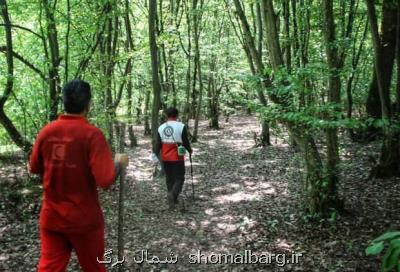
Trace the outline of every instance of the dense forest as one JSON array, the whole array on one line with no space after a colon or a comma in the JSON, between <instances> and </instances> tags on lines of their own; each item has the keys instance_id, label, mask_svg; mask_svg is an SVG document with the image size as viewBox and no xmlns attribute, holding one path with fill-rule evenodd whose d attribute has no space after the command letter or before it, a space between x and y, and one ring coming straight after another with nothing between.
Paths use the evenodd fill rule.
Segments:
<instances>
[{"instance_id":1,"label":"dense forest","mask_svg":"<svg viewBox=\"0 0 400 272\"><path fill-rule=\"evenodd\" d=\"M39 178L26 172L26 161L39 130L63 112L62 88L70 80L79 78L91 83L93 97L87 119L101 129L113 151L125 149L131 160L125 181L125 252L127 256L145 248L164 257L168 253L162 248L170 248L180 256L201 250L208 254L225 252L238 253L248 249L261 253L303 253L300 262L283 266L278 263L245 265L221 264L192 265L183 259L176 264L124 264L126 271L372 271L400 269L400 231L400 167L400 2L392 0L94 0L0 0L0 190L1 194L0 207L0 271L35 271L39 245L37 226L41 189ZM180 111L179 119L188 127L189 137L194 147L192 173L187 169L182 212L174 214L164 210L165 194L162 174L148 160L157 138L157 128L163 121L162 111L172 106ZM100 193L106 220L106 245L116 248L117 233L119 184L110 191ZM69 271L79 271L76 259Z\"/></svg>"}]
</instances>

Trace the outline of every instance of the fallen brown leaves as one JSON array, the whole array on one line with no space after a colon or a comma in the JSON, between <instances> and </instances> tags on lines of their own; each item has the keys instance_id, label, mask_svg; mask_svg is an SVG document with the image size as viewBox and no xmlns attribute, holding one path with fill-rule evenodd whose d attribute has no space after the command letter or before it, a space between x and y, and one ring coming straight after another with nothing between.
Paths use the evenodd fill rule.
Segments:
<instances>
[{"instance_id":1,"label":"fallen brown leaves","mask_svg":"<svg viewBox=\"0 0 400 272\"><path fill-rule=\"evenodd\" d=\"M379 180L367 179L370 166L368 155L379 150L378 142L363 146L345 141L342 145L343 163L340 192L345 200L346 214L338 216L336 221L323 220L306 223L300 209L301 182L302 170L296 154L285 142L278 139L273 146L264 149L253 147L252 132L258 130L256 119L252 117L232 117L222 130L214 131L206 128L206 121L201 124L200 142L194 145L194 179L196 198L193 202L189 167L187 162L186 182L179 207L176 211L167 211L165 182L163 178L152 178L152 165L148 159L150 152L150 139L139 137L138 148L129 151L131 163L127 173L127 192L125 206L125 271L333 271L378 271L378 259L365 257L364 250L369 241L383 232L400 226L399 200L400 184L398 179ZM37 220L40 193L27 186L16 186L13 181L14 169L20 164L9 164L1 167L0 234L0 271L34 271L39 255ZM239 265L227 264L190 264L189 254L195 254L199 249L206 257L215 254L242 254L246 249L257 253L283 254L302 253L299 263L280 266L276 263L268 265L262 264ZM117 207L118 187L101 193L101 200L106 220L106 235L107 247L116 250L117 238ZM142 250L148 250L149 254L163 258L168 257L171 251L179 257L177 264L134 264L133 259ZM69 266L69 271L79 271L76 257ZM143 135L141 128L135 127L135 135ZM19 180L25 180L22 174ZM23 195L22 189L28 189Z\"/></svg>"}]
</instances>

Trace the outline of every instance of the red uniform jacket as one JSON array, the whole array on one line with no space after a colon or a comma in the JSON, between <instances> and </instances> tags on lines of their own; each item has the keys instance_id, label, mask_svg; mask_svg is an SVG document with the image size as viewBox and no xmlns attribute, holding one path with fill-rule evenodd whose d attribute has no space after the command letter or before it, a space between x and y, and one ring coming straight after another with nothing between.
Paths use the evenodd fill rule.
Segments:
<instances>
[{"instance_id":1,"label":"red uniform jacket","mask_svg":"<svg viewBox=\"0 0 400 272\"><path fill-rule=\"evenodd\" d=\"M115 178L115 171L111 151L101 131L87 122L86 118L78 116L61 115L59 119L49 124L42 129L36 139L30 159L30 172L42 175L44 191L40 219L40 226L46 229L63 232L85 232L103 225L104 221L98 198L97 187L107 188L112 184Z\"/></svg>"}]
</instances>

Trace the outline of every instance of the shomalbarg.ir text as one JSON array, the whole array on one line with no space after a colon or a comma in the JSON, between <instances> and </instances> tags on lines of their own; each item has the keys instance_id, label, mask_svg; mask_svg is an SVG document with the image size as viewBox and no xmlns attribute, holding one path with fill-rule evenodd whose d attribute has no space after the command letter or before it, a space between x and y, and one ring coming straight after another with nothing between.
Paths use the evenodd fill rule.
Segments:
<instances>
[{"instance_id":1,"label":"shomalbarg.ir text","mask_svg":"<svg viewBox=\"0 0 400 272\"><path fill-rule=\"evenodd\" d=\"M197 253L192 253L188 255L179 256L170 251L169 257L163 258L152 254L147 250L140 250L138 254L136 253L132 261L137 264L141 264L145 263L152 264L168 264L187 263L187 260L191 264L266 264L264 265L275 264L278 266L284 266L288 264L299 264L303 254L294 252L285 254L263 253L257 253L250 250L244 250L243 252L234 254L230 253L212 253L206 254L197 249ZM131 259L123 256L122 260L109 256L113 254L112 249L105 251L103 260L96 259L100 263L109 264L113 267L124 263L129 265Z\"/></svg>"},{"instance_id":2,"label":"shomalbarg.ir text","mask_svg":"<svg viewBox=\"0 0 400 272\"><path fill-rule=\"evenodd\" d=\"M279 266L284 266L287 264L299 264L300 260L303 255L302 253L278 254L270 253L260 253L252 252L252 250L246 250L243 252L234 254L230 253L218 253L204 254L199 250L195 253L189 254L188 258L190 264L275 264Z\"/></svg>"}]
</instances>

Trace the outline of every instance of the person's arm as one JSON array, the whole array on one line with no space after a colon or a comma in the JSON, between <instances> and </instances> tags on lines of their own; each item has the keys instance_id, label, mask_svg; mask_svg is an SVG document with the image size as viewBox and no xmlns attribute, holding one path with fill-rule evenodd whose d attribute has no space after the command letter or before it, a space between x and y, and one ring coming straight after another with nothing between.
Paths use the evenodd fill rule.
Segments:
<instances>
[{"instance_id":1,"label":"person's arm","mask_svg":"<svg viewBox=\"0 0 400 272\"><path fill-rule=\"evenodd\" d=\"M191 155L193 152L193 150L192 150L190 142L188 138L188 133L186 127L185 125L182 132L182 144Z\"/></svg>"},{"instance_id":2,"label":"person's arm","mask_svg":"<svg viewBox=\"0 0 400 272\"><path fill-rule=\"evenodd\" d=\"M28 168L29 172L35 174L43 174L44 169L42 156L40 152L41 138L41 134L39 133L37 137L33 146L32 151L29 157Z\"/></svg>"},{"instance_id":3,"label":"person's arm","mask_svg":"<svg viewBox=\"0 0 400 272\"><path fill-rule=\"evenodd\" d=\"M153 151L156 156L159 157L161 150L162 143L161 138L158 132L157 134L157 138L155 144L154 150Z\"/></svg>"},{"instance_id":4,"label":"person's arm","mask_svg":"<svg viewBox=\"0 0 400 272\"><path fill-rule=\"evenodd\" d=\"M89 163L91 171L95 179L96 185L102 188L107 188L115 181L116 177L116 171L110 148L103 134L99 131L92 136L89 142Z\"/></svg>"}]
</instances>

